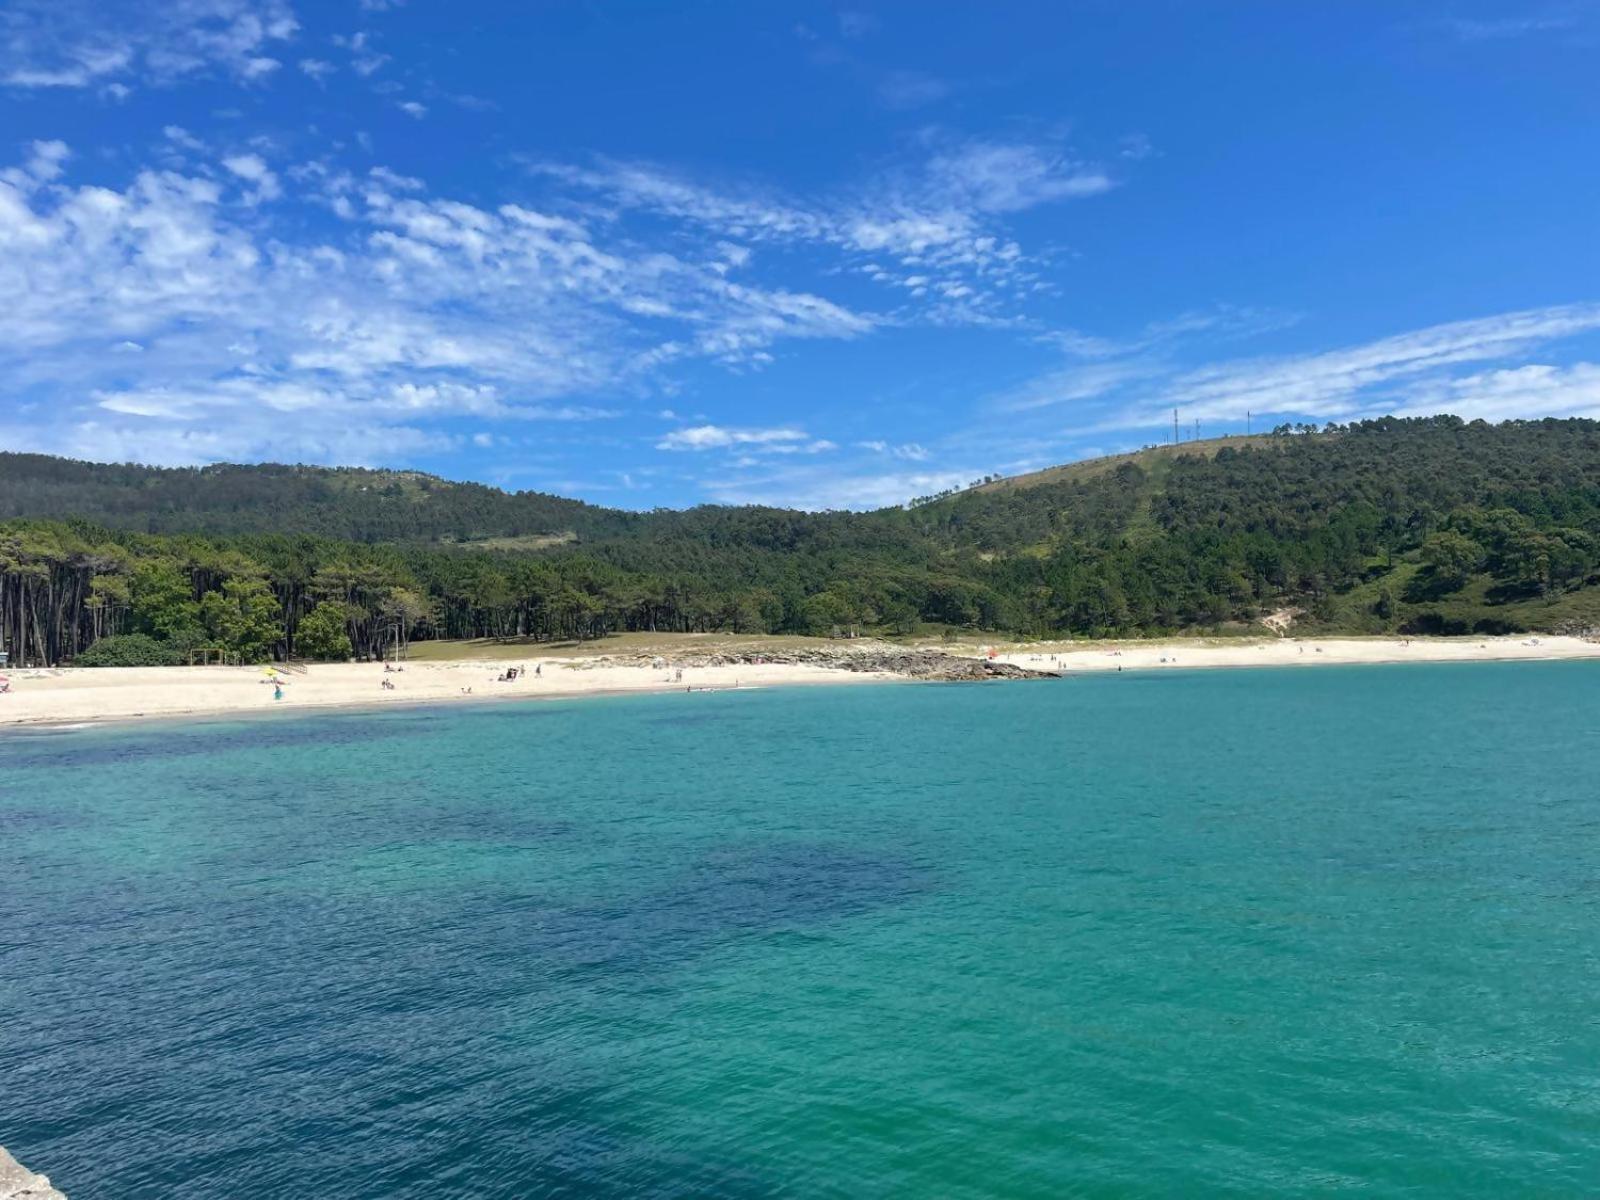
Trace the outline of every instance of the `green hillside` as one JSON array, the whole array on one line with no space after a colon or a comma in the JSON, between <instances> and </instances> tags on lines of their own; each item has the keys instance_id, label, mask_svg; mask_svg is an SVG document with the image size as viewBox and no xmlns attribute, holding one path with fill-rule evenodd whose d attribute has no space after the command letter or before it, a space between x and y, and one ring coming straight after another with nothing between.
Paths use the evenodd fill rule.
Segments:
<instances>
[{"instance_id":1,"label":"green hillside","mask_svg":"<svg viewBox=\"0 0 1600 1200\"><path fill-rule=\"evenodd\" d=\"M27 454L0 453L0 517L76 517L115 527L154 533L244 534L291 531L360 542L453 541L621 531L631 523L632 515L534 491L510 493L480 484L452 482L419 472L276 465L217 465L200 468L159 468L128 464L108 465Z\"/></svg>"},{"instance_id":2,"label":"green hillside","mask_svg":"<svg viewBox=\"0 0 1600 1200\"><path fill-rule=\"evenodd\" d=\"M865 513L804 513L770 508L713 506L639 514L406 473L270 466L174 471L0 455L0 557L0 638L16 652L51 661L82 654L99 639L143 635L142 653L173 652L202 640L249 656L365 652L394 637L591 637L624 630L822 633L853 627L898 635L952 629L1034 636L1104 636L1257 629L1263 614L1295 609L1300 627L1322 631L1472 633L1600 628L1600 423L1578 420L1471 424L1448 418L1371 421L1313 432L1189 443L1053 469L901 508Z\"/></svg>"}]
</instances>

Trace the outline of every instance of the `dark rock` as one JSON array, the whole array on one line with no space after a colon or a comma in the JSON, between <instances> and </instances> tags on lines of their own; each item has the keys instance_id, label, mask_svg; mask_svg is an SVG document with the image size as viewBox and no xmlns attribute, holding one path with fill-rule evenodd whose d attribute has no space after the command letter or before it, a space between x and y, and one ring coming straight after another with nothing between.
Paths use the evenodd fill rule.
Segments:
<instances>
[{"instance_id":1,"label":"dark rock","mask_svg":"<svg viewBox=\"0 0 1600 1200\"><path fill-rule=\"evenodd\" d=\"M885 643L868 642L845 646L819 646L756 651L695 651L667 656L646 654L627 656L607 656L586 661L582 668L621 665L646 666L663 659L673 668L685 668L767 664L792 664L862 673L883 673L930 681L978 681L994 679L1023 679L1053 677L1055 673L1034 671L1013 665L950 654L937 649L903 647Z\"/></svg>"}]
</instances>

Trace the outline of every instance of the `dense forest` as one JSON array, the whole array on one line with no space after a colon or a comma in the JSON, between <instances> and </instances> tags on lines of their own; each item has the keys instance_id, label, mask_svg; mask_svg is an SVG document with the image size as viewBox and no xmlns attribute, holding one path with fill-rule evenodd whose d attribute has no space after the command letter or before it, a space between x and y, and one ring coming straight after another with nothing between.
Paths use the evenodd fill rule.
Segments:
<instances>
[{"instance_id":1,"label":"dense forest","mask_svg":"<svg viewBox=\"0 0 1600 1200\"><path fill-rule=\"evenodd\" d=\"M203 647L245 660L381 655L419 638L516 637L583 640L619 630L906 634L982 630L1026 637L1245 631L1270 610L1297 609L1302 626L1320 630L1472 633L1600 627L1600 423L1575 419L1490 424L1443 418L1382 420L1178 445L999 482L910 506L867 513L806 513L752 506L627 513L534 493L511 494L411 473L272 466L169 470L0 453L0 643L16 663L179 662Z\"/></svg>"}]
</instances>

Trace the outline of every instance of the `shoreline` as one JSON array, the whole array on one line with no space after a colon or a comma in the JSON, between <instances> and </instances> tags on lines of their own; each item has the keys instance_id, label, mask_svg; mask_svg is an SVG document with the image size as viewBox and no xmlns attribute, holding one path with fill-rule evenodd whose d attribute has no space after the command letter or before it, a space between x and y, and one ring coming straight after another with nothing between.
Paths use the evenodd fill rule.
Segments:
<instances>
[{"instance_id":1,"label":"shoreline","mask_svg":"<svg viewBox=\"0 0 1600 1200\"><path fill-rule=\"evenodd\" d=\"M599 646L593 654L560 658L527 657L544 668L542 676L525 675L508 683L499 677L514 660L469 659L407 662L399 672L385 672L381 664L320 664L283 676L286 699L273 701L271 679L262 667L65 668L11 671L12 692L0 697L0 731L67 729L137 721L222 719L272 713L364 711L515 700L567 700L621 695L760 690L776 687L937 681L933 678L862 667L862 659L881 654L885 643L825 644L790 655L777 650L751 661L718 653L715 641L687 643L666 667L619 659ZM1289 638L1036 643L944 647L939 653L956 664L998 664L1016 675L1069 678L1091 674L1281 667L1600 660L1600 643L1563 635L1471 639Z\"/></svg>"},{"instance_id":2,"label":"shoreline","mask_svg":"<svg viewBox=\"0 0 1600 1200\"><path fill-rule=\"evenodd\" d=\"M1438 638L1330 637L1306 638L1178 638L1155 641L1112 641L1088 644L1072 642L998 645L995 661L1033 670L1047 670L1067 675L1128 671L1416 664L1568 661L1600 659L1600 642L1567 635L1515 635L1499 637Z\"/></svg>"},{"instance_id":3,"label":"shoreline","mask_svg":"<svg viewBox=\"0 0 1600 1200\"><path fill-rule=\"evenodd\" d=\"M304 713L365 712L526 701L553 701L636 695L766 690L775 687L905 682L900 676L778 664L732 668L686 668L683 681L639 676L661 674L648 668L584 667L581 659L554 664L572 667L579 678L527 679L499 685L488 663L472 660L403 664L404 670L386 675L381 664L317 664L303 674L284 674L286 699L274 701L262 667L54 668L12 673L13 692L0 697L0 733L34 730L61 730L169 720L196 721ZM403 677L416 675L427 681L410 689ZM385 678L396 684L395 692L379 690ZM616 671L628 671L632 677L615 678ZM12 704L24 696L32 703Z\"/></svg>"}]
</instances>

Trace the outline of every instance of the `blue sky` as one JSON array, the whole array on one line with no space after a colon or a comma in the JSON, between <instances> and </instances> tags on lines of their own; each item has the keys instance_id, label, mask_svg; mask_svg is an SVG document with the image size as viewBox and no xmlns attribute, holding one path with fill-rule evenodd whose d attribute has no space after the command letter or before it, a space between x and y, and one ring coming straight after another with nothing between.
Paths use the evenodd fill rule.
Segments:
<instances>
[{"instance_id":1,"label":"blue sky","mask_svg":"<svg viewBox=\"0 0 1600 1200\"><path fill-rule=\"evenodd\" d=\"M1445 411L1488 418L1600 414L1600 3L1094 1L1041 4L515 3L503 0L0 0L0 445L93 459L183 464L263 460L401 466L635 508L726 501L860 508L1169 437L1172 407L1206 436L1275 422Z\"/></svg>"}]
</instances>

